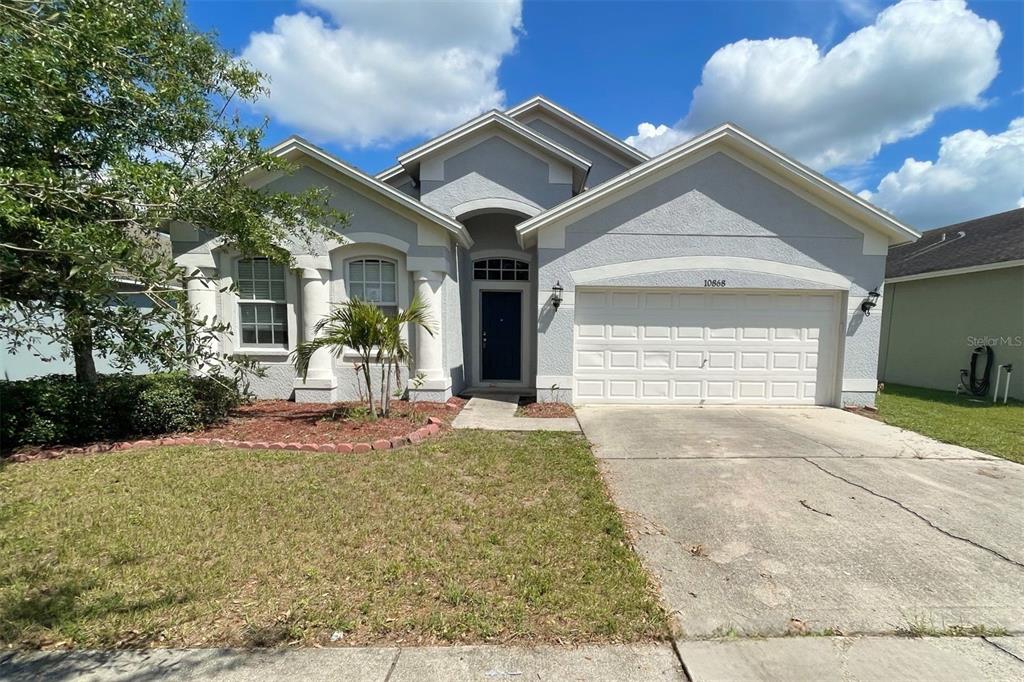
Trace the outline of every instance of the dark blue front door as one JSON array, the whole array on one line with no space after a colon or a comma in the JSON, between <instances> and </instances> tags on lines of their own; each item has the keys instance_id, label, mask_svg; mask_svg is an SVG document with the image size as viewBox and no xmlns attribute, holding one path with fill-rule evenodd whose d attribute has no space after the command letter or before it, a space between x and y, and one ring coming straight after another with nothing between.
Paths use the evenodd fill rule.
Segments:
<instances>
[{"instance_id":1,"label":"dark blue front door","mask_svg":"<svg viewBox=\"0 0 1024 682\"><path fill-rule=\"evenodd\" d=\"M521 381L521 317L522 293L518 291L484 291L480 293L481 318L481 381Z\"/></svg>"}]
</instances>

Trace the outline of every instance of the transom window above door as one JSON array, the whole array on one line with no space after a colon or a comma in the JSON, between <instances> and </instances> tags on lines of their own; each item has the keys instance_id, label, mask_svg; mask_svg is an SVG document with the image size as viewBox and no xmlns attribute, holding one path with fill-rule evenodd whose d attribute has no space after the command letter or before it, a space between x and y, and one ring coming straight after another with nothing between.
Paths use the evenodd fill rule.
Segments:
<instances>
[{"instance_id":1,"label":"transom window above door","mask_svg":"<svg viewBox=\"0 0 1024 682\"><path fill-rule=\"evenodd\" d=\"M238 260L238 275L237 282L238 294L239 326L242 344L246 346L261 346L283 348L288 348L288 323L284 265L263 258Z\"/></svg>"},{"instance_id":2,"label":"transom window above door","mask_svg":"<svg viewBox=\"0 0 1024 682\"><path fill-rule=\"evenodd\" d=\"M397 268L395 263L389 260L373 258L368 258L350 261L348 265L348 295L350 299L358 299L376 304L385 314L396 315L398 310L397 289Z\"/></svg>"},{"instance_id":3,"label":"transom window above door","mask_svg":"<svg viewBox=\"0 0 1024 682\"><path fill-rule=\"evenodd\" d=\"M491 258L489 259L481 259L474 261L474 280L507 281L529 281L529 263L520 260L504 258Z\"/></svg>"}]
</instances>

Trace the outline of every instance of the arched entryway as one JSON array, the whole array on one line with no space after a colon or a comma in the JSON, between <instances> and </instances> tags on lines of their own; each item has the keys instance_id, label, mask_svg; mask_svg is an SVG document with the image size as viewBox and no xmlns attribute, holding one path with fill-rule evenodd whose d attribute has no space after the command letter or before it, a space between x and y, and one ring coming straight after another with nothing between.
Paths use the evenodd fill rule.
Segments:
<instances>
[{"instance_id":1,"label":"arched entryway","mask_svg":"<svg viewBox=\"0 0 1024 682\"><path fill-rule=\"evenodd\" d=\"M535 342L537 323L536 289L537 269L535 248L522 249L517 239L516 225L530 216L504 207L493 207L489 209L480 208L458 217L474 239L474 246L468 252L460 252L460 271L465 368L467 384L473 389L492 389L527 392L533 388L536 371L536 353Z\"/></svg>"}]
</instances>

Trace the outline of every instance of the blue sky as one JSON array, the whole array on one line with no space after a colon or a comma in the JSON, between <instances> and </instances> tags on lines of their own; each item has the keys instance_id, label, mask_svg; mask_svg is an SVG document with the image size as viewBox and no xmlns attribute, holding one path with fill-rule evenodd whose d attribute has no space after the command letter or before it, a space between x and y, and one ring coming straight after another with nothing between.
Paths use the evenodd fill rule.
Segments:
<instances>
[{"instance_id":1,"label":"blue sky","mask_svg":"<svg viewBox=\"0 0 1024 682\"><path fill-rule=\"evenodd\" d=\"M866 0L831 2L525 2L392 4L315 0L300 3L192 0L187 11L197 27L217 32L221 44L271 74L271 97L251 115L270 115L269 142L300 133L370 173L389 167L400 152L490 106L512 105L535 94L543 94L617 136L654 154L727 117L922 229L1016 207L1024 191L1024 127L1012 123L1024 114L1024 2L906 1L896 8ZM649 123L648 134L637 137L639 125Z\"/></svg>"}]
</instances>

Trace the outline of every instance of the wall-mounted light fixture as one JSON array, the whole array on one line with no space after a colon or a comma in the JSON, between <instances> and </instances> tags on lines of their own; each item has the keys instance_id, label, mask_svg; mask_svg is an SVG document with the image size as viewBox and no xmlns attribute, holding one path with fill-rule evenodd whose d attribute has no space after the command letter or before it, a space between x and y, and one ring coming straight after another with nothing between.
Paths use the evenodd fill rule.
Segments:
<instances>
[{"instance_id":1,"label":"wall-mounted light fixture","mask_svg":"<svg viewBox=\"0 0 1024 682\"><path fill-rule=\"evenodd\" d=\"M877 291L870 291L867 295L867 297L860 306L865 316L869 316L872 309L877 306L877 301L880 295Z\"/></svg>"},{"instance_id":2,"label":"wall-mounted light fixture","mask_svg":"<svg viewBox=\"0 0 1024 682\"><path fill-rule=\"evenodd\" d=\"M563 299L562 295L564 288L560 285L560 281L556 281L556 284L552 287L551 302L554 309L557 310L559 307Z\"/></svg>"}]
</instances>

